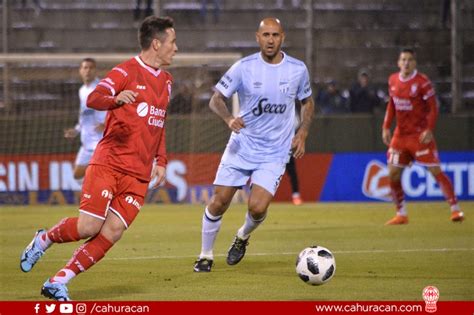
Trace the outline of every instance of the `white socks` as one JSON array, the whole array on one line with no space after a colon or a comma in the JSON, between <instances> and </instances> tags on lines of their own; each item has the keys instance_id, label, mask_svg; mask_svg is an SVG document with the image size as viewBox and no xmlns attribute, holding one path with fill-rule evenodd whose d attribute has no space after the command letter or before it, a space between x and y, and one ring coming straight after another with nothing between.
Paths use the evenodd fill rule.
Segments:
<instances>
[{"instance_id":1,"label":"white socks","mask_svg":"<svg viewBox=\"0 0 474 315\"><path fill-rule=\"evenodd\" d=\"M44 234L39 237L38 236L37 244L41 249L41 250L45 251L46 250L50 247L52 243L50 239L49 239L46 231ZM43 238L44 235L44 240Z\"/></svg>"},{"instance_id":2,"label":"white socks","mask_svg":"<svg viewBox=\"0 0 474 315\"><path fill-rule=\"evenodd\" d=\"M204 258L213 259L213 248L217 234L219 231L222 221L222 216L213 216L206 207L202 220L202 246L201 251L200 258Z\"/></svg>"},{"instance_id":3,"label":"white socks","mask_svg":"<svg viewBox=\"0 0 474 315\"><path fill-rule=\"evenodd\" d=\"M397 211L397 215L403 216L407 217L408 215L406 207L406 205L405 201L402 201L402 202L399 209Z\"/></svg>"},{"instance_id":4,"label":"white socks","mask_svg":"<svg viewBox=\"0 0 474 315\"><path fill-rule=\"evenodd\" d=\"M248 239L250 237L250 233L256 229L265 219L266 215L258 220L253 219L251 215L247 212L244 225L238 230L237 235L240 238L244 240Z\"/></svg>"},{"instance_id":5,"label":"white socks","mask_svg":"<svg viewBox=\"0 0 474 315\"><path fill-rule=\"evenodd\" d=\"M61 284L67 284L72 278L76 276L76 274L72 271L69 269L61 269L55 276L50 279L50 282L57 282Z\"/></svg>"}]
</instances>

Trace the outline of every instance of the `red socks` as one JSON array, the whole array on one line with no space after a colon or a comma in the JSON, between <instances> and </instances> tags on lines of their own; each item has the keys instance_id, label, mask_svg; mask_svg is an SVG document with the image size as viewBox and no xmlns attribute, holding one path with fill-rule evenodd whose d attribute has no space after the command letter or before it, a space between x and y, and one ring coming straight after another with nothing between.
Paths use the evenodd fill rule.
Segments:
<instances>
[{"instance_id":1,"label":"red socks","mask_svg":"<svg viewBox=\"0 0 474 315\"><path fill-rule=\"evenodd\" d=\"M451 206L455 206L457 203L457 199L454 192L453 186L449 178L446 174L442 172L435 176L435 178L439 185L447 201Z\"/></svg>"},{"instance_id":2,"label":"red socks","mask_svg":"<svg viewBox=\"0 0 474 315\"><path fill-rule=\"evenodd\" d=\"M398 211L403 208L404 204L404 192L401 183L401 181L390 181L390 185L393 202L395 203L397 210Z\"/></svg>"},{"instance_id":3,"label":"red socks","mask_svg":"<svg viewBox=\"0 0 474 315\"><path fill-rule=\"evenodd\" d=\"M48 238L54 243L63 243L75 241L81 240L80 239L77 226L78 218L74 217L75 218L63 218L60 222L50 229L47 233Z\"/></svg>"},{"instance_id":4,"label":"red socks","mask_svg":"<svg viewBox=\"0 0 474 315\"><path fill-rule=\"evenodd\" d=\"M101 234L99 234L79 247L74 253L71 259L64 268L73 271L76 275L88 269L103 258L105 254L113 245L113 243L107 239Z\"/></svg>"}]
</instances>

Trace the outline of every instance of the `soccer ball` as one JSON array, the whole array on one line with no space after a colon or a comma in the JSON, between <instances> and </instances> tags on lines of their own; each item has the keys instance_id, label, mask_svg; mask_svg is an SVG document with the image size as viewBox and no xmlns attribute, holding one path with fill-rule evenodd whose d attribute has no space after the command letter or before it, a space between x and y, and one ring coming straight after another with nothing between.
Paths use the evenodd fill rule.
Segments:
<instances>
[{"instance_id":1,"label":"soccer ball","mask_svg":"<svg viewBox=\"0 0 474 315\"><path fill-rule=\"evenodd\" d=\"M328 282L334 275L336 268L335 259L332 253L326 248L319 246L314 246L303 249L299 254L296 261L296 272L300 278L302 280L306 283L312 285L321 285Z\"/></svg>"}]
</instances>

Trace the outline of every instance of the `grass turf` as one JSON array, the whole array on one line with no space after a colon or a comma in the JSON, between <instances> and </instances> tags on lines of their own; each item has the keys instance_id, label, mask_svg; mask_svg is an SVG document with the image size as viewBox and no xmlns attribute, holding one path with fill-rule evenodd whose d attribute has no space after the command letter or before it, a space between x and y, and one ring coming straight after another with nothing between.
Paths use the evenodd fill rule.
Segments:
<instances>
[{"instance_id":1,"label":"grass turf","mask_svg":"<svg viewBox=\"0 0 474 315\"><path fill-rule=\"evenodd\" d=\"M192 271L193 263L200 250L200 234L203 206L191 205L148 205L143 207L135 222L101 262L85 273L72 280L68 287L72 300L239 300L295 300L410 300L421 301L422 288L430 284L439 288L441 301L458 300L472 300L474 293L474 233L473 224L474 202L461 203L467 218L461 225L450 222L448 207L444 202L417 203L411 201L408 205L410 213L410 224L402 226L383 226L384 222L394 214L392 205L384 203L309 203L299 207L288 204L271 204L266 222L252 234L246 256L236 267L225 264L225 255L234 235L244 220L245 205L232 205L226 214L214 248L215 264L211 273L199 274ZM38 300L41 284L67 262L78 243L54 245L29 274L24 274L19 267L19 256L38 228L52 226L64 217L77 215L76 206L52 206L4 207L0 208L0 300ZM335 253L337 267L335 276L329 283L318 287L309 286L302 282L295 273L295 260L299 251L310 245L322 245Z\"/></svg>"}]
</instances>

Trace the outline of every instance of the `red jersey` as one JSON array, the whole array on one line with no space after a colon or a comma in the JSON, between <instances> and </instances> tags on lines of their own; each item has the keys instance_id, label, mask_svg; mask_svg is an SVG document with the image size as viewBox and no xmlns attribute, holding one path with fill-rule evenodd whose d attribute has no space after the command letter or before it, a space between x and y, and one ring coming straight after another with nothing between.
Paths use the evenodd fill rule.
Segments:
<instances>
[{"instance_id":1,"label":"red jersey","mask_svg":"<svg viewBox=\"0 0 474 315\"><path fill-rule=\"evenodd\" d=\"M165 121L168 103L171 93L172 77L168 72L148 66L137 56L112 69L89 96L87 102L88 107L99 110L109 110L106 120L104 134L95 151L90 164L104 165L145 181L150 181L153 160L156 159L158 165L163 166L167 165L165 138ZM131 90L139 93L134 103L116 106L114 97L124 90Z\"/></svg>"},{"instance_id":2,"label":"red jersey","mask_svg":"<svg viewBox=\"0 0 474 315\"><path fill-rule=\"evenodd\" d=\"M438 108L434 90L430 81L426 75L419 73L415 70L409 78L403 79L399 72L392 74L389 78L388 86L390 98L386 110L383 128L390 128L394 115L396 116L397 124L394 134L396 136L417 135L427 129L433 130L435 126L436 120L438 113Z\"/></svg>"}]
</instances>

